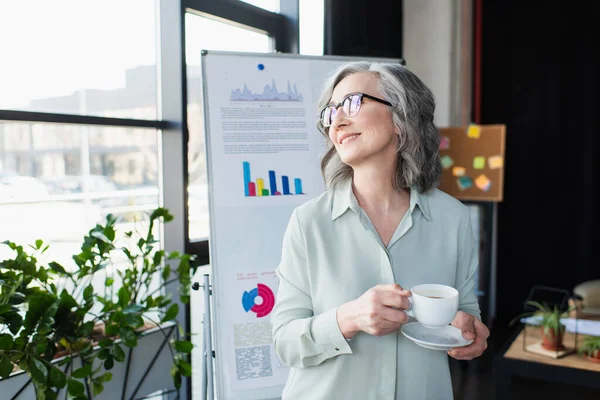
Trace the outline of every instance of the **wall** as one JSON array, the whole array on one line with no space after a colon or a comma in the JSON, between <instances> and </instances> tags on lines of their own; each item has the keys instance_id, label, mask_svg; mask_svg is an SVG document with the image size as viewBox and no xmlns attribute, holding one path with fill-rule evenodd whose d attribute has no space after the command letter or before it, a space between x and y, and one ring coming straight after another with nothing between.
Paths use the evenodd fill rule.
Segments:
<instances>
[{"instance_id":1,"label":"wall","mask_svg":"<svg viewBox=\"0 0 600 400\"><path fill-rule=\"evenodd\" d=\"M403 56L407 63L407 67L418 75L433 92L436 98L437 106L435 117L436 124L442 127L449 126L464 125L470 122L471 99L471 38L472 4L471 0L405 0L403 14Z\"/></svg>"}]
</instances>

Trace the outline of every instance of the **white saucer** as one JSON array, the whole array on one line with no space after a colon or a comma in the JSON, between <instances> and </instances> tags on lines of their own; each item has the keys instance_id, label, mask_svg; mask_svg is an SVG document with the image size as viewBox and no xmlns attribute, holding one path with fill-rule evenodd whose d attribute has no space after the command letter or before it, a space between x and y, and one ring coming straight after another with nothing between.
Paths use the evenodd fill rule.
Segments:
<instances>
[{"instance_id":1,"label":"white saucer","mask_svg":"<svg viewBox=\"0 0 600 400\"><path fill-rule=\"evenodd\" d=\"M460 330L454 326L448 325L442 328L436 329L427 328L418 322L412 322L402 326L401 331L403 335L418 345L422 347L434 350L438 350L447 351L457 347L462 347L471 344L473 340L464 339Z\"/></svg>"}]
</instances>

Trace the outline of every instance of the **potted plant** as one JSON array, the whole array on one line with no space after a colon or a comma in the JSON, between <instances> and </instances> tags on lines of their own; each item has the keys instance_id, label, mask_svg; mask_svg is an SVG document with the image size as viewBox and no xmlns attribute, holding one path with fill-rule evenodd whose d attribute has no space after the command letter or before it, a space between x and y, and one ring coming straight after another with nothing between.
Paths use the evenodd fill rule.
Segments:
<instances>
[{"instance_id":1,"label":"potted plant","mask_svg":"<svg viewBox=\"0 0 600 400\"><path fill-rule=\"evenodd\" d=\"M195 268L193 255L162 250L155 235L158 221L170 222L173 218L166 208L159 208L150 213L145 233L129 232L121 233L116 230L116 218L109 214L104 225L97 225L84 237L81 252L73 256L75 270L70 270L55 262L41 261L48 248L40 239L28 249L9 241L3 242L15 252L13 257L0 262L0 383L18 369L26 372L33 382L37 400L56 399L59 390L64 388L75 399L88 399L86 387L90 388L93 395L101 393L105 384L112 379L111 370L115 364L126 360L125 348L135 348L144 328L172 324L179 314L179 303L165 293L165 286L173 284L178 286L180 302L188 303L191 280ZM182 376L191 376L191 367L187 359L193 345L188 340L174 340L169 344L173 361L171 373L176 387L180 387ZM81 367L73 369L74 357L79 357Z\"/></svg>"},{"instance_id":2,"label":"potted plant","mask_svg":"<svg viewBox=\"0 0 600 400\"><path fill-rule=\"evenodd\" d=\"M544 349L552 351L557 351L564 350L563 339L565 329L565 325L561 323L561 318L568 317L571 307L566 310L561 310L557 305L551 306L547 304L534 301L528 301L524 304L531 307L535 310L524 313L516 317L511 323L511 324L523 317L535 316L539 318L538 322L539 322L541 328L542 342L541 344Z\"/></svg>"},{"instance_id":3,"label":"potted plant","mask_svg":"<svg viewBox=\"0 0 600 400\"><path fill-rule=\"evenodd\" d=\"M585 358L592 362L600 363L600 336L587 336L584 340L578 350L580 354L583 354Z\"/></svg>"}]
</instances>

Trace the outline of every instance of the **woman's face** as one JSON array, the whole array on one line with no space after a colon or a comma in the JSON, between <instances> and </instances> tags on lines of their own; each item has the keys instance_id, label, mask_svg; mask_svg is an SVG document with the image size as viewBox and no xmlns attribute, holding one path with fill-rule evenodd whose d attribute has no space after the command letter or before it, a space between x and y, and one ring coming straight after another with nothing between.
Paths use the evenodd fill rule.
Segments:
<instances>
[{"instance_id":1,"label":"woman's face","mask_svg":"<svg viewBox=\"0 0 600 400\"><path fill-rule=\"evenodd\" d=\"M343 162L353 167L357 166L366 161L381 161L377 158L388 158L395 159L395 130L392 120L392 115L389 106L364 97L358 114L349 118L343 111L342 107L339 107L329 129L329 137ZM339 104L348 94L358 92L384 99L378 87L378 78L375 74L367 73L355 73L346 77L337 84L333 91L330 104Z\"/></svg>"}]
</instances>

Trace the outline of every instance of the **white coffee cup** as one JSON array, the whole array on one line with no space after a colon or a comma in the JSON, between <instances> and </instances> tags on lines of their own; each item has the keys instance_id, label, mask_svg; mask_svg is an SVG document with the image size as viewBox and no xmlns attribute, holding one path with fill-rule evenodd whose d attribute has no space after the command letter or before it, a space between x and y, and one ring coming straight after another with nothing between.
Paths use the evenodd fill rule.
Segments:
<instances>
[{"instance_id":1,"label":"white coffee cup","mask_svg":"<svg viewBox=\"0 0 600 400\"><path fill-rule=\"evenodd\" d=\"M441 328L451 323L455 316L458 310L459 298L459 292L453 287L437 284L421 284L410 289L412 295L408 297L411 304L410 309L406 310L407 314L414 317L424 326L430 328Z\"/></svg>"}]
</instances>

